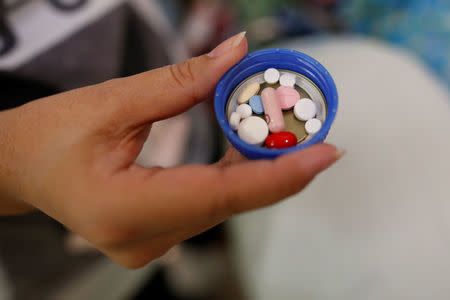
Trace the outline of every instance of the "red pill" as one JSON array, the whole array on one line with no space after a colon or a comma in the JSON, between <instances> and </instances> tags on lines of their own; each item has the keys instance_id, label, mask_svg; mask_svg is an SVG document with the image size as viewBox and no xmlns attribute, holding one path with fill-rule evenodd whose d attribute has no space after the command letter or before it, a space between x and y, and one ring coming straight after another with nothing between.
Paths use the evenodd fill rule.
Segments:
<instances>
[{"instance_id":1,"label":"red pill","mask_svg":"<svg viewBox=\"0 0 450 300\"><path fill-rule=\"evenodd\" d=\"M280 132L269 135L266 140L265 144L267 148L273 148L280 149L285 148L292 147L297 145L297 139L296 135L290 132Z\"/></svg>"}]
</instances>

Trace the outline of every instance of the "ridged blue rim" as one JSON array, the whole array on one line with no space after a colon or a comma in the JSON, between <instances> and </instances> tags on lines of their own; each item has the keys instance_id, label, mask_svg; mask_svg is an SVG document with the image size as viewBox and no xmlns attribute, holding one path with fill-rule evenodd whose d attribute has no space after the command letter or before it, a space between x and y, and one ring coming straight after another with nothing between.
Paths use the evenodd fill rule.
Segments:
<instances>
[{"instance_id":1,"label":"ridged blue rim","mask_svg":"<svg viewBox=\"0 0 450 300\"><path fill-rule=\"evenodd\" d=\"M214 103L217 120L231 144L241 153L245 156L251 159L258 159L275 158L283 154L299 150L324 141L336 116L338 104L338 93L334 82L328 71L317 61L311 57L303 53L294 50L286 49L268 49L255 52L249 54L227 72L221 79L216 89ZM309 140L294 147L283 149L269 149L248 144L241 140L236 133L231 128L226 117L226 106L229 97L236 87L243 81L254 74L263 71L271 67L281 69L294 71L307 77L315 83L321 90L325 97L327 104L327 114L326 119L320 131Z\"/></svg>"}]
</instances>

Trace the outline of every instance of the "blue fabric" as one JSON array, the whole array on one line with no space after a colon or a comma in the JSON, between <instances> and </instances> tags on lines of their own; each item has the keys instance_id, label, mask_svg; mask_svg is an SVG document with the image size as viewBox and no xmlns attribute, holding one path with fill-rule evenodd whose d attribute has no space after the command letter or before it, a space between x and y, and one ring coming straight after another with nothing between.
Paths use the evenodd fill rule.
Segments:
<instances>
[{"instance_id":1,"label":"blue fabric","mask_svg":"<svg viewBox=\"0 0 450 300\"><path fill-rule=\"evenodd\" d=\"M450 0L348 0L344 1L340 1L338 10L340 15L354 31L384 39L394 44L403 46L409 49L421 57L436 73L436 74L450 86Z\"/></svg>"}]
</instances>

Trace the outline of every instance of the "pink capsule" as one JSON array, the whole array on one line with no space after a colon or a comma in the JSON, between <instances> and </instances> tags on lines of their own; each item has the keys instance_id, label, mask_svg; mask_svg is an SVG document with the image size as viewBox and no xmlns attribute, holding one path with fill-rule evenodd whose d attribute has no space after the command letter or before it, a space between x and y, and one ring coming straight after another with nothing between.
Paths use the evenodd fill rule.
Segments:
<instances>
[{"instance_id":1,"label":"pink capsule","mask_svg":"<svg viewBox=\"0 0 450 300\"><path fill-rule=\"evenodd\" d=\"M266 118L270 132L275 133L283 131L285 127L285 124L282 111L277 98L275 89L268 87L263 90L261 94L262 100L263 105L266 116Z\"/></svg>"},{"instance_id":2,"label":"pink capsule","mask_svg":"<svg viewBox=\"0 0 450 300\"><path fill-rule=\"evenodd\" d=\"M296 89L288 86L280 86L276 91L276 95L279 103L282 110L287 110L292 109L295 105L300 99L300 95Z\"/></svg>"}]
</instances>

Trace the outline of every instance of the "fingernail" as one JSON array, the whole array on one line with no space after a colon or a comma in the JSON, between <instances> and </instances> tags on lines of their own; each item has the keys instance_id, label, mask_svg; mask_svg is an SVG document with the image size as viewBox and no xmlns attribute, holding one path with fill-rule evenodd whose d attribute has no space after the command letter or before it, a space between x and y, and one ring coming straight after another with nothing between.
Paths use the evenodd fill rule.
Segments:
<instances>
[{"instance_id":1,"label":"fingernail","mask_svg":"<svg viewBox=\"0 0 450 300\"><path fill-rule=\"evenodd\" d=\"M327 144L319 144L305 149L296 153L290 154L299 162L299 166L303 172L314 175L319 173L323 171L331 166L336 162L344 155L345 151L338 149L333 145Z\"/></svg>"},{"instance_id":2,"label":"fingernail","mask_svg":"<svg viewBox=\"0 0 450 300\"><path fill-rule=\"evenodd\" d=\"M325 170L338 161L346 154L346 150L337 148L335 148L335 153L334 158L332 154L327 157L329 158L322 161L321 160L320 166L319 168L320 172Z\"/></svg>"},{"instance_id":3,"label":"fingernail","mask_svg":"<svg viewBox=\"0 0 450 300\"><path fill-rule=\"evenodd\" d=\"M346 153L346 150L342 149L338 149L337 148L336 153L337 160L341 159Z\"/></svg>"},{"instance_id":4,"label":"fingernail","mask_svg":"<svg viewBox=\"0 0 450 300\"><path fill-rule=\"evenodd\" d=\"M208 54L208 56L212 57L212 58L221 56L234 48L238 47L242 42L246 34L246 30L234 36L223 42Z\"/></svg>"},{"instance_id":5,"label":"fingernail","mask_svg":"<svg viewBox=\"0 0 450 300\"><path fill-rule=\"evenodd\" d=\"M238 47L239 46L246 35L246 31L244 31L235 36L235 39L233 41L232 48Z\"/></svg>"}]
</instances>

